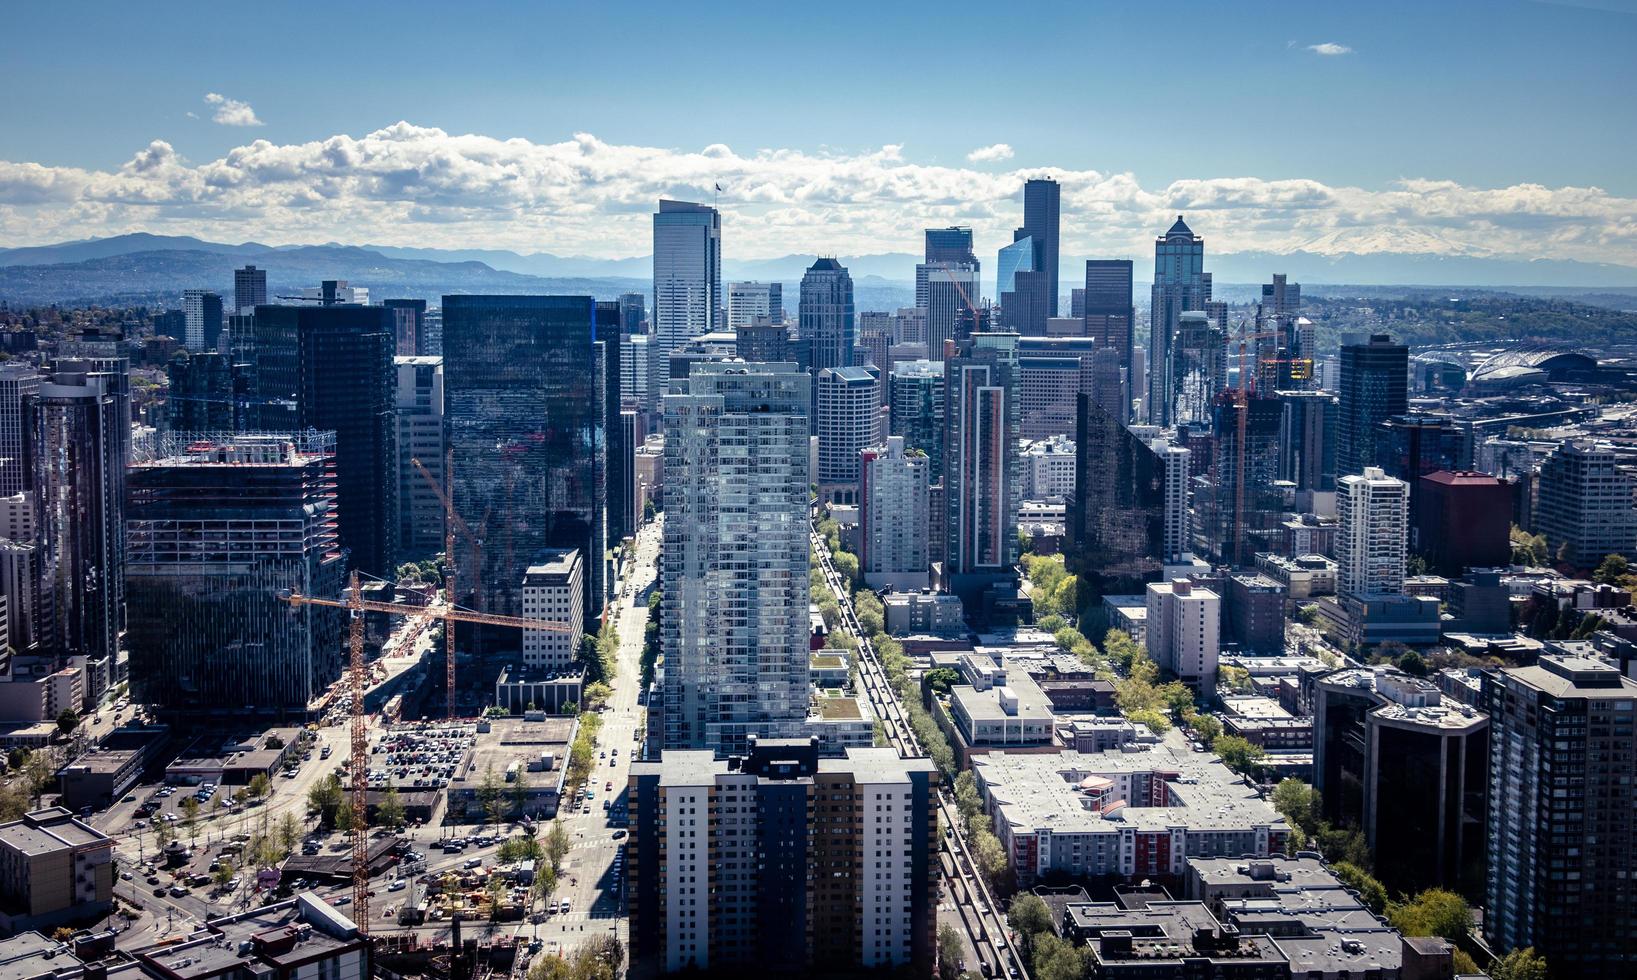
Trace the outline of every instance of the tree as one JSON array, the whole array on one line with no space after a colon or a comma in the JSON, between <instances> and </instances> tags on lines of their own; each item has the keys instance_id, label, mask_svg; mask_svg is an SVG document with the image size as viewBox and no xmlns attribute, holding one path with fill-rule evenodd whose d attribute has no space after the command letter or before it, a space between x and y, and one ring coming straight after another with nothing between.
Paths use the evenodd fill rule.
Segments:
<instances>
[{"instance_id":1,"label":"tree","mask_svg":"<svg viewBox=\"0 0 1637 980\"><path fill-rule=\"evenodd\" d=\"M1156 688L1156 694L1164 703L1169 710L1179 715L1184 712L1192 709L1194 702L1194 694L1186 685L1179 681L1171 681Z\"/></svg>"},{"instance_id":2,"label":"tree","mask_svg":"<svg viewBox=\"0 0 1637 980\"><path fill-rule=\"evenodd\" d=\"M1620 585L1630 573L1628 560L1622 554L1609 554L1602 561L1593 574L1593 580L1601 584Z\"/></svg>"},{"instance_id":3,"label":"tree","mask_svg":"<svg viewBox=\"0 0 1637 980\"><path fill-rule=\"evenodd\" d=\"M548 900L554 892L558 884L558 875L556 869L549 864L545 864L537 868L534 881L532 886L534 897L539 900Z\"/></svg>"},{"instance_id":4,"label":"tree","mask_svg":"<svg viewBox=\"0 0 1637 980\"><path fill-rule=\"evenodd\" d=\"M989 882L992 889L1000 890L999 885L1007 870L1007 858L1003 847L998 839L992 832L980 828L970 841L975 861L979 870Z\"/></svg>"},{"instance_id":5,"label":"tree","mask_svg":"<svg viewBox=\"0 0 1637 980\"><path fill-rule=\"evenodd\" d=\"M337 805L333 815L332 822L336 830L345 833L349 832L353 829L354 819L354 812L352 807L348 805Z\"/></svg>"},{"instance_id":6,"label":"tree","mask_svg":"<svg viewBox=\"0 0 1637 980\"><path fill-rule=\"evenodd\" d=\"M832 564L838 574L849 588L853 587L859 576L859 561L857 557L849 552L841 551L832 558Z\"/></svg>"},{"instance_id":7,"label":"tree","mask_svg":"<svg viewBox=\"0 0 1637 980\"><path fill-rule=\"evenodd\" d=\"M950 692L952 686L960 683L960 673L957 669L948 667L939 667L927 671L923 676L929 688L936 693L946 695Z\"/></svg>"},{"instance_id":8,"label":"tree","mask_svg":"<svg viewBox=\"0 0 1637 980\"><path fill-rule=\"evenodd\" d=\"M1126 633L1116 628L1111 628L1104 634L1103 649L1104 653L1121 671L1129 671L1132 662L1145 654L1141 646Z\"/></svg>"},{"instance_id":9,"label":"tree","mask_svg":"<svg viewBox=\"0 0 1637 980\"><path fill-rule=\"evenodd\" d=\"M1319 792L1300 779L1291 777L1282 780L1275 786L1271 798L1272 805L1291 825L1310 835L1316 831L1321 818L1321 798Z\"/></svg>"},{"instance_id":10,"label":"tree","mask_svg":"<svg viewBox=\"0 0 1637 980\"><path fill-rule=\"evenodd\" d=\"M19 819L31 809L31 798L26 788L18 782L12 782L0 789L0 822L9 822Z\"/></svg>"},{"instance_id":11,"label":"tree","mask_svg":"<svg viewBox=\"0 0 1637 980\"><path fill-rule=\"evenodd\" d=\"M1488 972L1492 980L1548 980L1548 971L1546 961L1531 947L1520 949L1514 949L1491 963Z\"/></svg>"},{"instance_id":12,"label":"tree","mask_svg":"<svg viewBox=\"0 0 1637 980\"><path fill-rule=\"evenodd\" d=\"M477 791L477 797L486 820L499 823L498 810L503 784L492 763L486 767Z\"/></svg>"},{"instance_id":13,"label":"tree","mask_svg":"<svg viewBox=\"0 0 1637 980\"><path fill-rule=\"evenodd\" d=\"M1154 735L1164 735L1172 726L1168 718L1158 711L1150 708L1142 708L1126 713L1126 718L1135 724L1140 724L1148 728Z\"/></svg>"},{"instance_id":14,"label":"tree","mask_svg":"<svg viewBox=\"0 0 1637 980\"><path fill-rule=\"evenodd\" d=\"M216 870L211 873L214 881L218 886L225 886L233 879L235 872L233 865L229 862L225 861L220 861Z\"/></svg>"},{"instance_id":15,"label":"tree","mask_svg":"<svg viewBox=\"0 0 1637 980\"><path fill-rule=\"evenodd\" d=\"M546 854L552 867L560 869L563 861L571 847L571 841L565 828L560 821L553 821L551 828L547 835L545 843Z\"/></svg>"},{"instance_id":16,"label":"tree","mask_svg":"<svg viewBox=\"0 0 1637 980\"><path fill-rule=\"evenodd\" d=\"M250 781L247 787L250 796L256 799L260 799L268 795L271 789L271 782L265 773L257 773Z\"/></svg>"},{"instance_id":17,"label":"tree","mask_svg":"<svg viewBox=\"0 0 1637 980\"><path fill-rule=\"evenodd\" d=\"M200 810L200 806L196 797L192 796L188 796L184 800L181 806L185 820L191 823L197 820Z\"/></svg>"},{"instance_id":18,"label":"tree","mask_svg":"<svg viewBox=\"0 0 1637 980\"><path fill-rule=\"evenodd\" d=\"M395 830L401 829L404 825L406 820L406 808L396 787L389 786L377 807L376 821L378 825Z\"/></svg>"},{"instance_id":19,"label":"tree","mask_svg":"<svg viewBox=\"0 0 1637 980\"><path fill-rule=\"evenodd\" d=\"M340 804L343 793L343 788L339 777L332 773L312 787L308 793L308 809L319 814L323 820L332 820L334 811Z\"/></svg>"},{"instance_id":20,"label":"tree","mask_svg":"<svg viewBox=\"0 0 1637 980\"><path fill-rule=\"evenodd\" d=\"M1222 732L1222 725L1213 715L1198 714L1193 716L1189 725L1204 745L1211 745Z\"/></svg>"},{"instance_id":21,"label":"tree","mask_svg":"<svg viewBox=\"0 0 1637 980\"><path fill-rule=\"evenodd\" d=\"M958 809L963 819L967 819L981 811L981 801L975 783L975 778L971 770L963 770L956 777L954 783L954 791Z\"/></svg>"},{"instance_id":22,"label":"tree","mask_svg":"<svg viewBox=\"0 0 1637 980\"><path fill-rule=\"evenodd\" d=\"M55 784L56 778L55 768L50 757L46 751L38 751L30 754L25 765L25 773L30 792L37 804L44 792Z\"/></svg>"},{"instance_id":23,"label":"tree","mask_svg":"<svg viewBox=\"0 0 1637 980\"><path fill-rule=\"evenodd\" d=\"M1038 936L1030 963L1032 976L1044 980L1079 980L1085 974L1080 955L1072 945L1050 932Z\"/></svg>"},{"instance_id":24,"label":"tree","mask_svg":"<svg viewBox=\"0 0 1637 980\"><path fill-rule=\"evenodd\" d=\"M1435 888L1424 891L1405 902L1388 904L1387 918L1393 926L1406 936L1438 936L1460 945L1467 937L1472 923L1471 911L1466 902L1457 894L1444 889Z\"/></svg>"},{"instance_id":25,"label":"tree","mask_svg":"<svg viewBox=\"0 0 1637 980\"><path fill-rule=\"evenodd\" d=\"M613 689L607 684L600 681L596 681L586 686L583 697L585 706L592 710L596 710L606 705L613 693Z\"/></svg>"},{"instance_id":26,"label":"tree","mask_svg":"<svg viewBox=\"0 0 1637 980\"><path fill-rule=\"evenodd\" d=\"M287 812L280 817L276 832L277 847L281 850L280 859L292 852L300 838L300 826L294 814Z\"/></svg>"},{"instance_id":27,"label":"tree","mask_svg":"<svg viewBox=\"0 0 1637 980\"><path fill-rule=\"evenodd\" d=\"M964 946L959 933L947 920L939 925L937 941L939 977L943 980L956 980L964 966Z\"/></svg>"},{"instance_id":28,"label":"tree","mask_svg":"<svg viewBox=\"0 0 1637 980\"><path fill-rule=\"evenodd\" d=\"M1213 741L1212 750L1223 759L1228 768L1241 773L1251 773L1257 768L1256 764L1267 754L1264 749L1239 736L1223 735Z\"/></svg>"},{"instance_id":29,"label":"tree","mask_svg":"<svg viewBox=\"0 0 1637 980\"><path fill-rule=\"evenodd\" d=\"M1025 956L1030 956L1035 944L1036 937L1043 932L1048 933L1052 931L1053 925L1050 911L1042 899L1032 894L1023 894L1014 899L1007 917L1008 923L1017 935L1022 945Z\"/></svg>"},{"instance_id":30,"label":"tree","mask_svg":"<svg viewBox=\"0 0 1637 980\"><path fill-rule=\"evenodd\" d=\"M79 716L73 709L65 709L56 717L56 723L59 731L65 735L72 732L78 727L80 720Z\"/></svg>"},{"instance_id":31,"label":"tree","mask_svg":"<svg viewBox=\"0 0 1637 980\"><path fill-rule=\"evenodd\" d=\"M1413 650L1409 650L1400 655L1396 662L1396 666L1405 673L1418 677L1426 677L1429 669L1425 661L1420 654Z\"/></svg>"},{"instance_id":32,"label":"tree","mask_svg":"<svg viewBox=\"0 0 1637 980\"><path fill-rule=\"evenodd\" d=\"M1249 669L1225 665L1218 667L1218 686L1230 692L1244 693L1251 691L1251 681Z\"/></svg>"},{"instance_id":33,"label":"tree","mask_svg":"<svg viewBox=\"0 0 1637 980\"><path fill-rule=\"evenodd\" d=\"M1338 880L1358 893L1361 899L1371 911L1381 914L1385 912L1388 902L1388 894L1381 882L1358 866L1348 862L1337 862L1332 865L1332 870Z\"/></svg>"},{"instance_id":34,"label":"tree","mask_svg":"<svg viewBox=\"0 0 1637 980\"><path fill-rule=\"evenodd\" d=\"M867 590L860 590L853 598L854 612L861 628L867 636L884 631L884 606L874 592Z\"/></svg>"}]
</instances>

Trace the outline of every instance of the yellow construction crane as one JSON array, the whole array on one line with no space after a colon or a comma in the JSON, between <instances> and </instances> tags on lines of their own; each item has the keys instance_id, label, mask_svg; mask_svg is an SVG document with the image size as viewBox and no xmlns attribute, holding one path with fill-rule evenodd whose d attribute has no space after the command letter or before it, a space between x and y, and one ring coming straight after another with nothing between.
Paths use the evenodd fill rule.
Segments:
<instances>
[{"instance_id":1,"label":"yellow construction crane","mask_svg":"<svg viewBox=\"0 0 1637 980\"><path fill-rule=\"evenodd\" d=\"M351 695L351 837L355 919L361 931L368 933L371 924L369 907L367 802L368 780L366 716L365 710L364 613L374 612L444 620L446 634L453 634L452 623L458 621L553 632L573 632L572 623L486 614L457 608L446 603L418 607L399 604L364 600L358 576L355 570L350 577L347 599L320 598L292 592L280 596L293 606L314 606L347 609L350 615L349 631L350 657L348 676Z\"/></svg>"},{"instance_id":2,"label":"yellow construction crane","mask_svg":"<svg viewBox=\"0 0 1637 980\"><path fill-rule=\"evenodd\" d=\"M445 556L447 569L444 594L451 605L455 602L458 565L455 553L455 530L457 526L471 543L474 554L474 584L473 594L480 602L482 593L483 544L456 510L451 497L453 478L453 449L446 453L444 474L451 486L446 491L418 458L412 458L412 464L437 497L446 514ZM455 636L453 628L445 627L446 678L446 717L455 718L456 678Z\"/></svg>"}]
</instances>

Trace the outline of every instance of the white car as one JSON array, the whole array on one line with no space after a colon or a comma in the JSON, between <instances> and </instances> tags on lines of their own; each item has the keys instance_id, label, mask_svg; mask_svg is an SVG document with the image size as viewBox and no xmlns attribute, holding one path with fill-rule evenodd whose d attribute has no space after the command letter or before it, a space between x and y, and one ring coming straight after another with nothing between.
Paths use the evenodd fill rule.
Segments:
<instances>
[{"instance_id":1,"label":"white car","mask_svg":"<svg viewBox=\"0 0 1637 980\"><path fill-rule=\"evenodd\" d=\"M388 891L397 891L402 890L407 887L407 883L405 879L399 878L392 881L388 886Z\"/></svg>"}]
</instances>

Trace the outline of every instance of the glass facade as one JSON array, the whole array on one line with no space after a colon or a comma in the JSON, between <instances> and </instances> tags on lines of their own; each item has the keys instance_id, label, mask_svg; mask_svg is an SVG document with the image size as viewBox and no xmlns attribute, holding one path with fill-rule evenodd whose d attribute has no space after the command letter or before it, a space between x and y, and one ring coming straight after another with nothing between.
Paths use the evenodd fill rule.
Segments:
<instances>
[{"instance_id":1,"label":"glass facade","mask_svg":"<svg viewBox=\"0 0 1637 980\"><path fill-rule=\"evenodd\" d=\"M1210 297L1210 279L1203 271L1204 240L1192 232L1180 217L1166 235L1156 240L1154 275L1152 288L1150 345L1152 366L1147 399L1147 418L1150 423L1164 427L1174 424L1174 372L1171 367L1172 341L1179 327L1182 313L1189 311L1202 311Z\"/></svg>"},{"instance_id":2,"label":"glass facade","mask_svg":"<svg viewBox=\"0 0 1637 980\"><path fill-rule=\"evenodd\" d=\"M453 504L482 547L457 532L458 587L462 603L487 612L520 615L523 574L545 548L579 548L587 557L586 620L600 613L607 587L606 468L606 352L598 341L596 304L590 297L450 295L443 300L446 401L454 461Z\"/></svg>"},{"instance_id":3,"label":"glass facade","mask_svg":"<svg viewBox=\"0 0 1637 980\"><path fill-rule=\"evenodd\" d=\"M1066 557L1082 583L1095 596L1142 593L1146 582L1157 580L1161 572L1165 545L1166 467L1164 461L1141 439L1089 395L1079 394L1077 402L1076 447L1076 491L1068 511Z\"/></svg>"},{"instance_id":4,"label":"glass facade","mask_svg":"<svg viewBox=\"0 0 1637 980\"><path fill-rule=\"evenodd\" d=\"M941 483L943 476L944 365L941 361L920 360L898 363L889 374L890 435L903 437L907 448L921 450L927 454L929 483L935 485Z\"/></svg>"},{"instance_id":5,"label":"glass facade","mask_svg":"<svg viewBox=\"0 0 1637 980\"><path fill-rule=\"evenodd\" d=\"M1015 273L1019 271L1035 271L1035 244L1032 238L1026 236L999 250L997 260L997 277L995 296L999 297L1013 290Z\"/></svg>"}]
</instances>

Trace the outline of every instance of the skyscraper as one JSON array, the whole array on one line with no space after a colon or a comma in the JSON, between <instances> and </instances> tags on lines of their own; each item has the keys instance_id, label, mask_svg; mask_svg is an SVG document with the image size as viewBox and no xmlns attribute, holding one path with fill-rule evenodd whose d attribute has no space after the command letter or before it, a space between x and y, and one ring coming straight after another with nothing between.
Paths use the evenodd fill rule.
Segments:
<instances>
[{"instance_id":1,"label":"skyscraper","mask_svg":"<svg viewBox=\"0 0 1637 980\"><path fill-rule=\"evenodd\" d=\"M1128 406L1121 422L1128 421L1131 380L1139 375L1132 362L1134 346L1133 262L1128 260L1088 260L1086 264L1082 314L1085 324L1085 334L1096 341L1099 346L1111 348L1119 352L1119 362L1127 391L1122 400Z\"/></svg>"},{"instance_id":2,"label":"skyscraper","mask_svg":"<svg viewBox=\"0 0 1637 980\"><path fill-rule=\"evenodd\" d=\"M1179 215L1172 227L1156 241L1154 278L1152 290L1150 351L1152 360L1146 404L1147 422L1164 427L1174 423L1174 368L1172 362L1172 342L1181 322L1181 314L1188 311L1203 311L1211 297L1209 276L1203 270L1204 240L1192 232Z\"/></svg>"},{"instance_id":3,"label":"skyscraper","mask_svg":"<svg viewBox=\"0 0 1637 980\"><path fill-rule=\"evenodd\" d=\"M236 373L227 354L214 351L190 352L179 350L167 364L168 383L166 401L168 428L175 431L200 432L233 432L241 426L238 409L242 394L235 390Z\"/></svg>"},{"instance_id":4,"label":"skyscraper","mask_svg":"<svg viewBox=\"0 0 1637 980\"><path fill-rule=\"evenodd\" d=\"M1012 243L1000 249L997 258L997 278L994 296L998 298L1013 290L1016 272L1021 271L1032 271L1036 269L1036 243L1030 236L1020 234Z\"/></svg>"},{"instance_id":5,"label":"skyscraper","mask_svg":"<svg viewBox=\"0 0 1637 980\"><path fill-rule=\"evenodd\" d=\"M723 304L721 281L721 220L716 209L701 204L663 200L653 218L653 278L655 301L654 328L662 355L667 355L689 338L717 330L719 312Z\"/></svg>"},{"instance_id":6,"label":"skyscraper","mask_svg":"<svg viewBox=\"0 0 1637 980\"><path fill-rule=\"evenodd\" d=\"M617 301L597 301L596 306L595 362L602 370L602 395L604 442L603 467L605 540L612 546L635 533L635 526L628 521L632 510L632 472L635 448L634 431L628 432L622 421L623 399L621 366L624 348L633 338L621 330L622 312ZM612 588L611 578L606 584Z\"/></svg>"},{"instance_id":7,"label":"skyscraper","mask_svg":"<svg viewBox=\"0 0 1637 980\"><path fill-rule=\"evenodd\" d=\"M37 368L20 361L11 361L0 365L0 496L7 496L33 489L33 479L24 462L28 432L24 422L24 403L37 392L43 377Z\"/></svg>"},{"instance_id":8,"label":"skyscraper","mask_svg":"<svg viewBox=\"0 0 1637 980\"><path fill-rule=\"evenodd\" d=\"M248 264L246 267L234 270L234 314L241 315L253 313L256 306L267 304L267 271Z\"/></svg>"},{"instance_id":9,"label":"skyscraper","mask_svg":"<svg viewBox=\"0 0 1637 980\"><path fill-rule=\"evenodd\" d=\"M864 449L860 455L859 559L861 576L873 588L924 589L928 582L929 561L925 530L928 525L928 459L924 453L906 449L903 437L891 435L883 444Z\"/></svg>"},{"instance_id":10,"label":"skyscraper","mask_svg":"<svg viewBox=\"0 0 1637 980\"><path fill-rule=\"evenodd\" d=\"M926 341L930 359L939 360L944 358L945 342L970 336L971 327L962 328L963 319L969 324L973 307L979 300L978 268L974 265L953 264L934 266L918 266L918 271L925 274Z\"/></svg>"},{"instance_id":11,"label":"skyscraper","mask_svg":"<svg viewBox=\"0 0 1637 980\"><path fill-rule=\"evenodd\" d=\"M1018 340L1018 399L1021 437L1032 441L1059 435L1073 435L1076 413L1076 400L1079 393L1094 393L1098 379L1095 371L1097 348L1093 340L1082 337L1039 337L1023 336Z\"/></svg>"},{"instance_id":12,"label":"skyscraper","mask_svg":"<svg viewBox=\"0 0 1637 980\"><path fill-rule=\"evenodd\" d=\"M403 356L426 355L426 345L423 336L423 324L427 305L424 299L385 299L381 305L392 311L396 355Z\"/></svg>"},{"instance_id":13,"label":"skyscraper","mask_svg":"<svg viewBox=\"0 0 1637 980\"><path fill-rule=\"evenodd\" d=\"M400 558L421 561L443 550L445 543L445 514L437 492L415 465L417 459L439 489L446 485L445 459L447 444L443 358L430 356L399 356L395 358L395 399L397 433L398 527Z\"/></svg>"},{"instance_id":14,"label":"skyscraper","mask_svg":"<svg viewBox=\"0 0 1637 980\"><path fill-rule=\"evenodd\" d=\"M1407 555L1408 487L1404 482L1385 475L1378 467L1366 467L1363 473L1345 476L1338 481L1337 498L1339 525L1336 541L1337 593L1360 598L1402 594Z\"/></svg>"},{"instance_id":15,"label":"skyscraper","mask_svg":"<svg viewBox=\"0 0 1637 980\"><path fill-rule=\"evenodd\" d=\"M1632 813L1637 806L1637 732L1637 684L1606 662L1544 654L1535 665L1484 673L1481 704L1490 717L1488 879L1483 931L1497 951L1532 946L1550 963L1553 975L1600 980L1629 977L1637 955L1637 862Z\"/></svg>"},{"instance_id":16,"label":"skyscraper","mask_svg":"<svg viewBox=\"0 0 1637 980\"><path fill-rule=\"evenodd\" d=\"M1213 456L1210 489L1199 502L1208 551L1219 561L1244 566L1252 563L1254 537L1276 529L1284 518L1284 500L1277 483L1283 405L1275 398L1248 397L1241 401L1230 393L1223 393L1213 402L1211 421Z\"/></svg>"},{"instance_id":17,"label":"skyscraper","mask_svg":"<svg viewBox=\"0 0 1637 980\"><path fill-rule=\"evenodd\" d=\"M1021 232L1036 242L1036 259L1035 270L1045 273L1046 316L1057 317L1059 306L1059 245L1060 223L1060 185L1050 178L1037 178L1026 181L1024 188L1024 223Z\"/></svg>"},{"instance_id":18,"label":"skyscraper","mask_svg":"<svg viewBox=\"0 0 1637 980\"><path fill-rule=\"evenodd\" d=\"M1187 547L1187 449L1146 442L1087 394L1077 398L1076 447L1076 490L1068 508L1066 558L1090 596L1135 593L1160 576L1164 561ZM1168 506L1168 501L1180 505L1174 513ZM1173 473L1172 456L1179 462Z\"/></svg>"},{"instance_id":19,"label":"skyscraper","mask_svg":"<svg viewBox=\"0 0 1637 980\"><path fill-rule=\"evenodd\" d=\"M804 275L800 287L799 310L799 335L811 344L811 367L815 372L827 368L850 366L853 362L853 351L856 341L856 331L852 280L846 269L833 258L818 258Z\"/></svg>"},{"instance_id":20,"label":"skyscraper","mask_svg":"<svg viewBox=\"0 0 1637 980\"><path fill-rule=\"evenodd\" d=\"M1335 461L1336 442L1335 433L1338 408L1335 396L1326 391L1279 391L1275 393L1282 407L1278 479L1293 483L1298 491L1325 491L1334 489L1336 476Z\"/></svg>"},{"instance_id":21,"label":"skyscraper","mask_svg":"<svg viewBox=\"0 0 1637 980\"><path fill-rule=\"evenodd\" d=\"M1145 647L1158 666L1198 692L1199 697L1208 700L1215 696L1220 645L1221 599L1219 595L1186 579L1147 584Z\"/></svg>"},{"instance_id":22,"label":"skyscraper","mask_svg":"<svg viewBox=\"0 0 1637 980\"><path fill-rule=\"evenodd\" d=\"M1609 554L1637 557L1637 512L1633 506L1632 477L1618 465L1619 458L1613 445L1582 440L1562 442L1540 464L1536 478L1535 530L1544 536L1554 557L1579 567L1594 568Z\"/></svg>"},{"instance_id":23,"label":"skyscraper","mask_svg":"<svg viewBox=\"0 0 1637 980\"><path fill-rule=\"evenodd\" d=\"M867 370L856 366L819 369L816 379L817 418L815 428L818 440L818 471L816 478L821 499L826 502L857 503L860 452L881 440L879 425L881 418L877 379Z\"/></svg>"},{"instance_id":24,"label":"skyscraper","mask_svg":"<svg viewBox=\"0 0 1637 980\"><path fill-rule=\"evenodd\" d=\"M771 319L774 323L782 325L784 320L782 297L782 284L778 282L750 282L730 282L727 287L727 316L726 329L736 329L754 324L759 317Z\"/></svg>"},{"instance_id":25,"label":"skyscraper","mask_svg":"<svg viewBox=\"0 0 1637 980\"><path fill-rule=\"evenodd\" d=\"M340 676L344 611L308 605L293 608L279 598L282 591L332 598L342 592L345 564L336 532L335 440L332 433L230 435L176 432L162 434L132 462L129 481L128 645L134 698L163 712L238 718L250 712L304 720L325 688Z\"/></svg>"},{"instance_id":26,"label":"skyscraper","mask_svg":"<svg viewBox=\"0 0 1637 980\"><path fill-rule=\"evenodd\" d=\"M948 524L946 570L954 590L966 601L987 586L1009 577L1017 556L1017 528L1020 493L1018 378L1017 336L1010 334L977 334L956 344L954 357L945 363L945 418L948 425L944 465Z\"/></svg>"},{"instance_id":27,"label":"skyscraper","mask_svg":"<svg viewBox=\"0 0 1637 980\"><path fill-rule=\"evenodd\" d=\"M255 387L251 404L252 425L265 431L296 432L312 429L337 433L337 496L340 542L349 551L349 566L383 578L394 569L398 532L398 458L396 447L393 312L383 307L338 304L329 306L260 306L254 314Z\"/></svg>"},{"instance_id":28,"label":"skyscraper","mask_svg":"<svg viewBox=\"0 0 1637 980\"><path fill-rule=\"evenodd\" d=\"M607 351L599 341L597 303L588 296L449 296L443 298L446 403L455 462L453 504L483 544L481 552L457 538L459 584L465 603L487 612L520 615L523 575L545 548L576 548L586 557L585 620L598 616L606 598L607 509Z\"/></svg>"},{"instance_id":29,"label":"skyscraper","mask_svg":"<svg viewBox=\"0 0 1637 980\"><path fill-rule=\"evenodd\" d=\"M185 329L184 346L191 351L215 350L223 323L223 313L221 297L217 293L202 289L184 290L183 306Z\"/></svg>"},{"instance_id":30,"label":"skyscraper","mask_svg":"<svg viewBox=\"0 0 1637 980\"><path fill-rule=\"evenodd\" d=\"M916 308L928 309L928 276L930 269L939 267L964 266L976 270L979 265L973 250L972 230L968 227L952 226L946 228L926 229L924 233L924 262L917 266L916 291ZM977 289L972 292L973 303L977 302ZM935 357L939 352L933 351Z\"/></svg>"},{"instance_id":31,"label":"skyscraper","mask_svg":"<svg viewBox=\"0 0 1637 980\"><path fill-rule=\"evenodd\" d=\"M793 737L801 733L808 705L808 568L807 537L810 377L791 363L704 362L693 365L685 394L666 395L664 479L666 514L660 572L662 640L664 655L664 748L710 749L724 755L743 751L750 736Z\"/></svg>"},{"instance_id":32,"label":"skyscraper","mask_svg":"<svg viewBox=\"0 0 1637 980\"><path fill-rule=\"evenodd\" d=\"M618 300L620 311L620 328L622 333L629 335L643 335L649 333L645 303L645 294L638 292L622 293Z\"/></svg>"},{"instance_id":33,"label":"skyscraper","mask_svg":"<svg viewBox=\"0 0 1637 980\"><path fill-rule=\"evenodd\" d=\"M1339 413L1337 427L1337 477L1358 474L1377 460L1376 444L1379 423L1407 412L1408 350L1405 345L1393 343L1389 335L1376 333L1365 344L1343 344L1340 353Z\"/></svg>"},{"instance_id":34,"label":"skyscraper","mask_svg":"<svg viewBox=\"0 0 1637 980\"><path fill-rule=\"evenodd\" d=\"M891 435L903 437L907 448L925 451L929 462L929 484L939 484L943 478L944 428L944 366L941 361L919 360L902 362L894 366L889 376L889 430Z\"/></svg>"}]
</instances>

